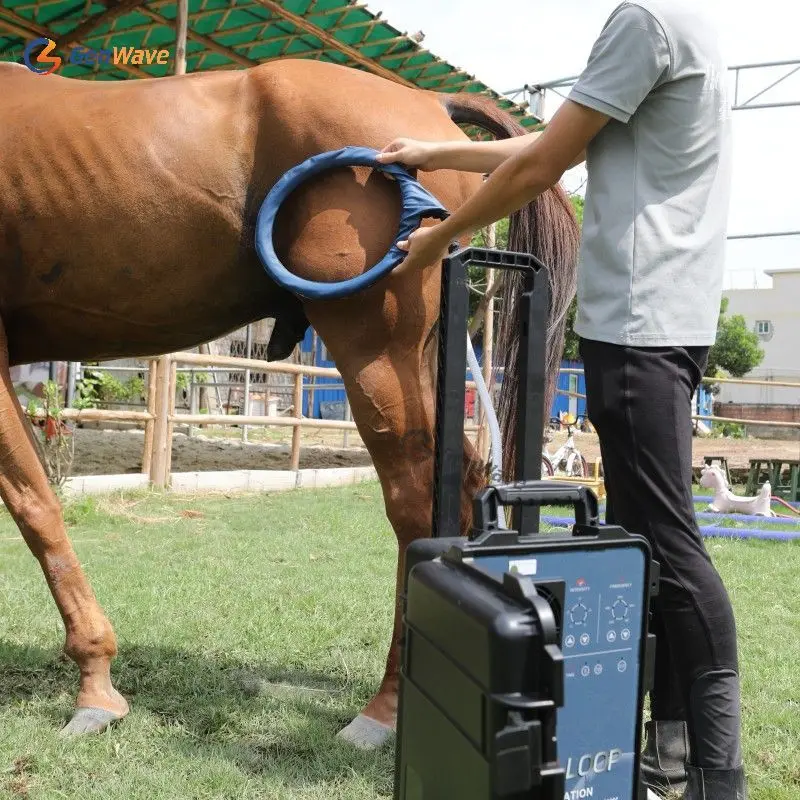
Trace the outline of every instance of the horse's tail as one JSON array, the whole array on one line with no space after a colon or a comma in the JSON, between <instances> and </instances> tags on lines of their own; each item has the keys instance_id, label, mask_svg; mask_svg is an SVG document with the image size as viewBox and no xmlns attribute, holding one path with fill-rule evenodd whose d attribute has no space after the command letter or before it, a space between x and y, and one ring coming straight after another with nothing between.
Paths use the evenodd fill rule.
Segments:
<instances>
[{"instance_id":1,"label":"horse's tail","mask_svg":"<svg viewBox=\"0 0 800 800\"><path fill-rule=\"evenodd\" d=\"M550 298L547 328L544 423L549 419L563 351L568 310L576 289L576 272L580 231L572 205L560 184L541 195L533 202L510 216L508 250L533 254L547 267L550 287ZM497 356L504 370L503 387L499 398L498 414L504 446L504 479L514 478L518 375L516 368L520 332L518 324L518 305L522 290L522 277L517 273L502 273L504 277L501 291L498 295L502 303L498 333ZM497 107L490 99L470 94L444 94L440 100L454 123L479 126L498 138L509 138L528 132L514 118Z\"/></svg>"}]
</instances>

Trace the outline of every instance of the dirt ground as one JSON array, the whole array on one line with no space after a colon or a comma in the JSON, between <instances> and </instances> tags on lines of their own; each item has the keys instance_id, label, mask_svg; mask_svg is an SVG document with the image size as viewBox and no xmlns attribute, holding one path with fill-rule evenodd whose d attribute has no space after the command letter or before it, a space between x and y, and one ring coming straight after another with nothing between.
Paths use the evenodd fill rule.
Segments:
<instances>
[{"instance_id":1,"label":"dirt ground","mask_svg":"<svg viewBox=\"0 0 800 800\"><path fill-rule=\"evenodd\" d=\"M251 469L289 469L291 432L287 429L253 431L250 442L242 444L240 432L229 429L220 432L210 431L190 438L183 434L175 433L172 456L172 469L176 472ZM75 431L75 452L72 475L122 474L140 472L143 447L143 432L137 431L103 430L80 428ZM785 441L750 438L746 439L696 438L693 443L694 465L700 467L704 456L725 456L731 469L748 468L750 458L763 457L800 459L800 441ZM349 446L345 450L341 431L304 431L300 467L307 468L370 466L371 460L355 431L349 434ZM596 434L575 433L575 443L590 463L600 455ZM552 453L566 440L566 432L554 433L546 448Z\"/></svg>"},{"instance_id":2,"label":"dirt ground","mask_svg":"<svg viewBox=\"0 0 800 800\"><path fill-rule=\"evenodd\" d=\"M261 470L287 470L292 467L289 444L261 442L244 443L240 440L199 436L190 438L185 435L176 433L173 440L172 472L221 471L246 469ZM71 475L102 475L136 473L141 471L144 438L142 432L112 430L78 429L75 433L74 457ZM311 444L301 449L300 468L321 468L370 466L372 462L366 450L361 448L336 449L318 444Z\"/></svg>"}]
</instances>

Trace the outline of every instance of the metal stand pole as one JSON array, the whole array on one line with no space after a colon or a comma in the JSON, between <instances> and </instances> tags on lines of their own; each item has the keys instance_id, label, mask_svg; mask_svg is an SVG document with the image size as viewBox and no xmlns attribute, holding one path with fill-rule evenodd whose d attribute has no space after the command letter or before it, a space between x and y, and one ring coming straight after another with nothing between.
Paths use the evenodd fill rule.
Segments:
<instances>
[{"instance_id":1,"label":"metal stand pole","mask_svg":"<svg viewBox=\"0 0 800 800\"><path fill-rule=\"evenodd\" d=\"M466 361L465 336L468 313L467 261L463 258L464 253L455 253L445 259L442 263L437 376L432 537L454 537L460 535L460 517L463 474L463 449Z\"/></svg>"},{"instance_id":2,"label":"metal stand pole","mask_svg":"<svg viewBox=\"0 0 800 800\"><path fill-rule=\"evenodd\" d=\"M549 284L544 269L537 273L529 269L524 274L524 289L520 301L519 317L521 328L518 356L519 360L518 413L517 418L515 480L541 480L541 458L544 430L544 401L546 381L545 367L546 361L546 324L549 301ZM540 506L520 506L518 519L515 524L520 533L538 532L540 525Z\"/></svg>"},{"instance_id":3,"label":"metal stand pole","mask_svg":"<svg viewBox=\"0 0 800 800\"><path fill-rule=\"evenodd\" d=\"M541 480L541 455L544 427L545 367L546 359L546 323L549 300L549 286L545 266L532 255L474 248L457 251L451 253L442 264L437 374L432 537L455 537L460 535L460 519L463 476L466 357L465 345L468 317L467 265L522 271L524 283L519 308L520 337L518 361L519 376L516 445L515 481ZM521 533L538 533L540 518L538 506L521 507L514 527Z\"/></svg>"}]
</instances>

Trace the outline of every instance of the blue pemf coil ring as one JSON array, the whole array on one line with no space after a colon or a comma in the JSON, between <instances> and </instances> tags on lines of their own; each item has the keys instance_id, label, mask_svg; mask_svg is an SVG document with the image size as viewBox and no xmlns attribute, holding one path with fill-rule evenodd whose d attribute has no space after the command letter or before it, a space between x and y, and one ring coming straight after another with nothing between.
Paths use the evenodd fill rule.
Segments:
<instances>
[{"instance_id":1,"label":"blue pemf coil ring","mask_svg":"<svg viewBox=\"0 0 800 800\"><path fill-rule=\"evenodd\" d=\"M270 191L262 204L256 221L255 240L256 251L266 272L279 285L297 295L310 299L331 299L345 297L371 286L400 264L407 254L397 247L397 242L405 240L421 223L424 218L445 219L449 212L406 169L397 164L382 164L375 159L379 151L370 148L353 146L314 155L286 172ZM382 259L365 272L347 280L335 282L322 282L306 280L288 271L276 254L273 242L274 223L282 203L303 182L325 170L351 166L369 166L389 174L396 179L401 195L401 211L397 234L393 245Z\"/></svg>"}]
</instances>

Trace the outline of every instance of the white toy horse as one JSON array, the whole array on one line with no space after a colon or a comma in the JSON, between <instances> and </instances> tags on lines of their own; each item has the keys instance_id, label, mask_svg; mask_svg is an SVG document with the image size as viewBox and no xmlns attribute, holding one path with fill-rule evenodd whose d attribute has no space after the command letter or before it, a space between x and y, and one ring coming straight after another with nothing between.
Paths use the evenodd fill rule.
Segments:
<instances>
[{"instance_id":1,"label":"white toy horse","mask_svg":"<svg viewBox=\"0 0 800 800\"><path fill-rule=\"evenodd\" d=\"M708 511L715 512L745 514L772 517L777 515L771 510L771 486L768 481L763 484L757 496L751 497L742 497L734 494L729 488L723 472L718 465L705 465L701 471L700 486L714 490L713 502L708 506Z\"/></svg>"}]
</instances>

